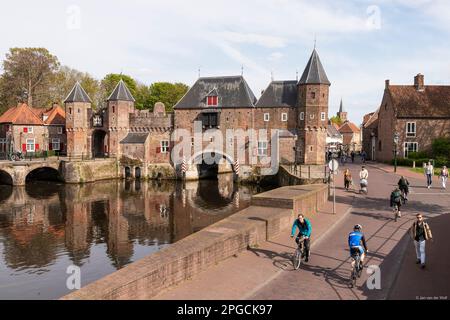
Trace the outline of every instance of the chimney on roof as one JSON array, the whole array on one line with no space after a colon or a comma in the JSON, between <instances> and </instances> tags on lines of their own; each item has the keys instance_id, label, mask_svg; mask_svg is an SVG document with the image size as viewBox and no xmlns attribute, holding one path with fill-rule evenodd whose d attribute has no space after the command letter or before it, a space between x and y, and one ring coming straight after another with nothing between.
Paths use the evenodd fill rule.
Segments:
<instances>
[{"instance_id":1,"label":"chimney on roof","mask_svg":"<svg viewBox=\"0 0 450 320\"><path fill-rule=\"evenodd\" d=\"M425 89L424 86L424 75L423 75L419 73L414 78L414 85L417 91L423 91Z\"/></svg>"},{"instance_id":2,"label":"chimney on roof","mask_svg":"<svg viewBox=\"0 0 450 320\"><path fill-rule=\"evenodd\" d=\"M389 80L385 80L385 88L388 89L390 85L390 80L388 79Z\"/></svg>"}]
</instances>

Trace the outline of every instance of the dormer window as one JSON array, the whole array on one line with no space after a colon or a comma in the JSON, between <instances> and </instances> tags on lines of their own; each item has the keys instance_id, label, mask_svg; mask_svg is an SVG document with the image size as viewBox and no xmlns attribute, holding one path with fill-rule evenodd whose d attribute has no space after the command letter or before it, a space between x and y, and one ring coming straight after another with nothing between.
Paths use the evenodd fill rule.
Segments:
<instances>
[{"instance_id":1,"label":"dormer window","mask_svg":"<svg viewBox=\"0 0 450 320\"><path fill-rule=\"evenodd\" d=\"M207 99L207 106L217 106L218 104L218 96L208 96Z\"/></svg>"}]
</instances>

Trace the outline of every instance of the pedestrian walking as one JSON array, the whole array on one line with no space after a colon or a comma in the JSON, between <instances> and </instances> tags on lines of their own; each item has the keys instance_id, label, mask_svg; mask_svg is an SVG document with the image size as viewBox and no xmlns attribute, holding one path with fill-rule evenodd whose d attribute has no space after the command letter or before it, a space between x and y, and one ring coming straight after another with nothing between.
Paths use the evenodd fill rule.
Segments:
<instances>
[{"instance_id":1,"label":"pedestrian walking","mask_svg":"<svg viewBox=\"0 0 450 320\"><path fill-rule=\"evenodd\" d=\"M425 268L426 259L425 250L426 245L426 241L432 240L432 235L431 230L428 224L423 219L422 214L417 214L416 217L417 220L415 221L410 229L410 234L414 242L415 247L416 251L416 256L417 258L416 263L421 265L421 269Z\"/></svg>"},{"instance_id":2,"label":"pedestrian walking","mask_svg":"<svg viewBox=\"0 0 450 320\"><path fill-rule=\"evenodd\" d=\"M446 185L449 175L449 174L448 170L446 166L443 166L442 170L441 168L440 176L442 184L443 189L446 189Z\"/></svg>"},{"instance_id":3,"label":"pedestrian walking","mask_svg":"<svg viewBox=\"0 0 450 320\"><path fill-rule=\"evenodd\" d=\"M432 184L432 178L434 174L434 168L430 161L429 161L425 168L425 172L427 179L427 188L430 189Z\"/></svg>"},{"instance_id":4,"label":"pedestrian walking","mask_svg":"<svg viewBox=\"0 0 450 320\"><path fill-rule=\"evenodd\" d=\"M352 163L354 163L355 157L355 152L353 151L352 150L351 155Z\"/></svg>"},{"instance_id":5,"label":"pedestrian walking","mask_svg":"<svg viewBox=\"0 0 450 320\"><path fill-rule=\"evenodd\" d=\"M365 151L363 150L361 153L362 162L365 163L366 161L366 157L367 155Z\"/></svg>"},{"instance_id":6,"label":"pedestrian walking","mask_svg":"<svg viewBox=\"0 0 450 320\"><path fill-rule=\"evenodd\" d=\"M349 169L346 169L344 173L344 186L347 191L348 191L350 186L352 183L352 177L351 173Z\"/></svg>"}]
</instances>

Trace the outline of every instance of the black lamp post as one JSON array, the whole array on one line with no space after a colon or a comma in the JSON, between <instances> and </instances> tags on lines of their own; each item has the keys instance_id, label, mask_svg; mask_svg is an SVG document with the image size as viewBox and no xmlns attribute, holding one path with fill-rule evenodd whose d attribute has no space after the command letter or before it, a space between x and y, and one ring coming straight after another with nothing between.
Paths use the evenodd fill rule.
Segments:
<instances>
[{"instance_id":1,"label":"black lamp post","mask_svg":"<svg viewBox=\"0 0 450 320\"><path fill-rule=\"evenodd\" d=\"M394 171L396 174L397 170L397 157L398 149L399 135L396 131L394 134L394 149Z\"/></svg>"}]
</instances>

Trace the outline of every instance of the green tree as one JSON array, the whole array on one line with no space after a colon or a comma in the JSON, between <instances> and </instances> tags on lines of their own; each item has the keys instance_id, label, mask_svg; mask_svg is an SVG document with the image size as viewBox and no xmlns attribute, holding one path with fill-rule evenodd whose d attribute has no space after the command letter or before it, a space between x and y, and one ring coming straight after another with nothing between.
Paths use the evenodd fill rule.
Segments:
<instances>
[{"instance_id":1,"label":"green tree","mask_svg":"<svg viewBox=\"0 0 450 320\"><path fill-rule=\"evenodd\" d=\"M188 86L182 83L155 82L150 87L150 97L149 101L150 105L150 109L152 110L156 102L160 102L164 103L166 107L166 111L171 112L173 111L173 106L185 95L189 88Z\"/></svg>"},{"instance_id":2,"label":"green tree","mask_svg":"<svg viewBox=\"0 0 450 320\"><path fill-rule=\"evenodd\" d=\"M435 139L432 144L432 148L433 156L437 158L437 157L441 157L450 158L450 138L440 137L442 138Z\"/></svg>"},{"instance_id":3,"label":"green tree","mask_svg":"<svg viewBox=\"0 0 450 320\"><path fill-rule=\"evenodd\" d=\"M343 122L342 119L338 116L333 116L335 117L331 117L330 120L331 122L336 124L340 126L344 123Z\"/></svg>"},{"instance_id":4,"label":"green tree","mask_svg":"<svg viewBox=\"0 0 450 320\"><path fill-rule=\"evenodd\" d=\"M11 106L16 104L18 100L27 100L28 105L33 106L38 106L47 105L51 102L51 92L50 88L55 75L59 68L59 62L57 57L53 55L45 48L11 48L3 62L2 89L5 104Z\"/></svg>"},{"instance_id":5,"label":"green tree","mask_svg":"<svg viewBox=\"0 0 450 320\"><path fill-rule=\"evenodd\" d=\"M152 109L150 88L146 85L141 83L137 83L136 93L135 98L136 102L135 103L135 107L138 109Z\"/></svg>"}]
</instances>

